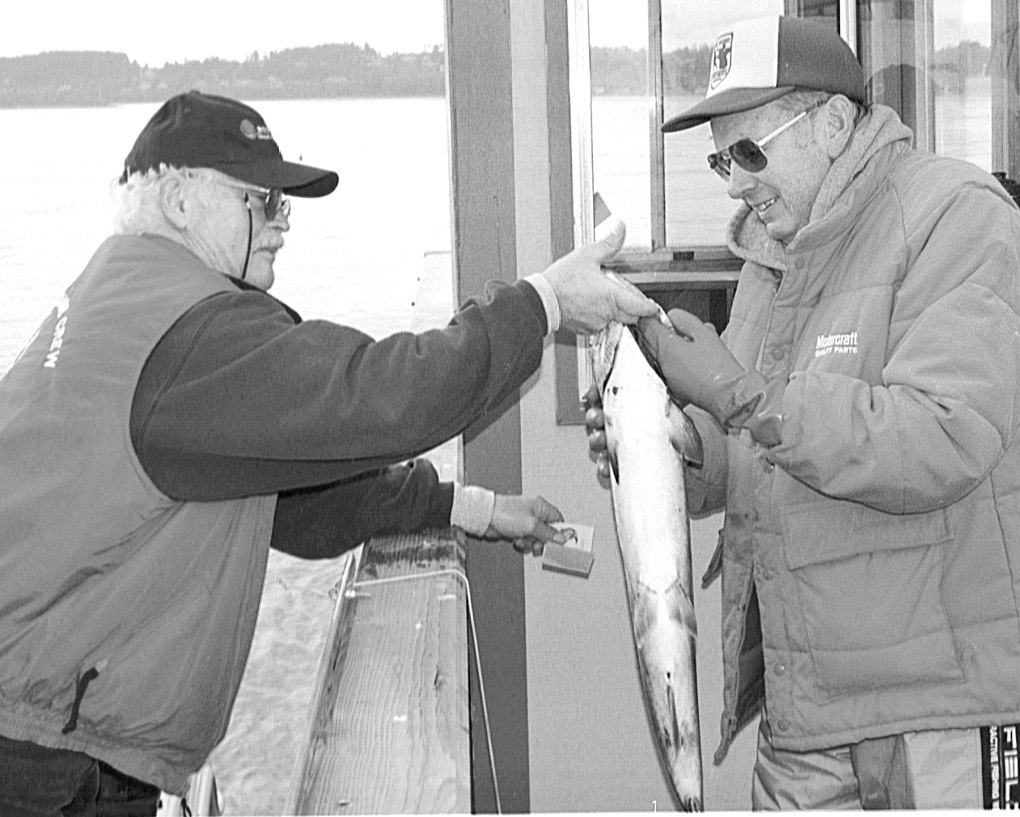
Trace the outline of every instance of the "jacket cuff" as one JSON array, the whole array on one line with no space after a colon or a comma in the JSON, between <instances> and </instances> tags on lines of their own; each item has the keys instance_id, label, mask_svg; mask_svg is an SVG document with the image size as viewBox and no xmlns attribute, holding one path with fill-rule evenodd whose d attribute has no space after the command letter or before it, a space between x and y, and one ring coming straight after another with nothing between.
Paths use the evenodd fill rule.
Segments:
<instances>
[{"instance_id":1,"label":"jacket cuff","mask_svg":"<svg viewBox=\"0 0 1020 817\"><path fill-rule=\"evenodd\" d=\"M787 380L784 376L767 380L757 371L751 370L740 379L732 402L737 408L727 419L728 427L746 428L755 442L766 447L772 447L781 443L782 433L782 402Z\"/></svg>"},{"instance_id":2,"label":"jacket cuff","mask_svg":"<svg viewBox=\"0 0 1020 817\"><path fill-rule=\"evenodd\" d=\"M534 288L541 300L546 318L546 328L547 334L555 332L560 328L561 316L558 299L552 286L543 273L536 273L526 276L523 280Z\"/></svg>"},{"instance_id":3,"label":"jacket cuff","mask_svg":"<svg viewBox=\"0 0 1020 817\"><path fill-rule=\"evenodd\" d=\"M488 530L493 514L495 494L490 490L476 486L463 486L454 482L453 491L453 502L450 514L450 524L462 528L469 535L482 536Z\"/></svg>"}]
</instances>

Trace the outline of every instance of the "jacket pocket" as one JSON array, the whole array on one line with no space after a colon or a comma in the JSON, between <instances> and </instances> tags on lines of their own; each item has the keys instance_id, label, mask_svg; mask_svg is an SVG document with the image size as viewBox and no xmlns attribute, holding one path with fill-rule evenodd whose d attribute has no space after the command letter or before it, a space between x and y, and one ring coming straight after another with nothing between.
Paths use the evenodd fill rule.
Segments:
<instances>
[{"instance_id":1,"label":"jacket pocket","mask_svg":"<svg viewBox=\"0 0 1020 817\"><path fill-rule=\"evenodd\" d=\"M801 617L808 644L822 698L906 684L938 683L965 680L955 650L951 626L942 599L942 544L953 539L945 511L906 515L885 514L854 503L829 500L790 508L784 513L783 530L785 556L799 602L789 613Z\"/></svg>"}]
</instances>

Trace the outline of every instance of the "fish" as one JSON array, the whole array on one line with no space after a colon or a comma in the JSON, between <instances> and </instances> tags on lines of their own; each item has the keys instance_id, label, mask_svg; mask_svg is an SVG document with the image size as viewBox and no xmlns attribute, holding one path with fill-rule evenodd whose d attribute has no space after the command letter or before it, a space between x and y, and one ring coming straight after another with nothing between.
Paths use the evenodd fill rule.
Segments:
<instances>
[{"instance_id":1,"label":"fish","mask_svg":"<svg viewBox=\"0 0 1020 817\"><path fill-rule=\"evenodd\" d=\"M609 480L618 542L623 562L629 609L643 695L660 760L672 786L677 808L686 811L703 810L703 782L696 666L697 627L693 599L690 530L685 491L685 463L702 464L702 442L695 427L672 398L651 357L645 354L639 330L614 322L590 339L589 354L595 381L601 396L610 469ZM672 328L663 311L658 318Z\"/></svg>"}]
</instances>

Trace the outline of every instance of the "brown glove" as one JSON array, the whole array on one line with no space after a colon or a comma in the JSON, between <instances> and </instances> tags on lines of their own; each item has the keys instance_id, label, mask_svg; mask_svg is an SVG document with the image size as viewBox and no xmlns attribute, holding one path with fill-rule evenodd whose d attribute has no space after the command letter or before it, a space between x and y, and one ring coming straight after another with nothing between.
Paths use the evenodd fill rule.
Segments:
<instances>
[{"instance_id":1,"label":"brown glove","mask_svg":"<svg viewBox=\"0 0 1020 817\"><path fill-rule=\"evenodd\" d=\"M725 428L747 428L756 442L770 447L781 442L781 407L786 378L767 380L755 370L746 370L733 356L712 327L692 314L676 308L667 314L676 331L672 332L655 318L641 318L639 326L649 351L655 358L669 389L680 405L692 404L706 410Z\"/></svg>"}]
</instances>

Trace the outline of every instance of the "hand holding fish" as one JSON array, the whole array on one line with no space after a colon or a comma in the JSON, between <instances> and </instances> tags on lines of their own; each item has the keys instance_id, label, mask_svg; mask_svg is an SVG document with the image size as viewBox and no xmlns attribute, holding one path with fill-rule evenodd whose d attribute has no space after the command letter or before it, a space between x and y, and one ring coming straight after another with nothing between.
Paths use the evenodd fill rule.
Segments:
<instances>
[{"instance_id":1,"label":"hand holding fish","mask_svg":"<svg viewBox=\"0 0 1020 817\"><path fill-rule=\"evenodd\" d=\"M601 264L613 257L623 244L626 226L620 220L616 227L603 238L595 243L577 248L554 263L543 273L555 292L561 315L561 327L576 333L589 334L601 331L610 321L631 324L644 316L655 314L657 310L656 304L631 286L626 285L614 276L608 275L601 269Z\"/></svg>"},{"instance_id":2,"label":"hand holding fish","mask_svg":"<svg viewBox=\"0 0 1020 817\"><path fill-rule=\"evenodd\" d=\"M709 412L724 428L747 427L756 441L765 445L779 444L781 433L781 405L785 379L768 381L758 371L745 369L733 356L710 324L703 323L697 316L676 308L667 314L676 332L671 331L656 320L641 319L639 326L649 351L656 360L673 398L682 406L690 403Z\"/></svg>"},{"instance_id":3,"label":"hand holding fish","mask_svg":"<svg viewBox=\"0 0 1020 817\"><path fill-rule=\"evenodd\" d=\"M484 537L513 540L515 549L521 552L530 552L537 556L541 555L546 542L553 541L562 544L566 539L565 535L548 523L563 521L563 516L557 508L540 496L496 495L491 521Z\"/></svg>"}]
</instances>

